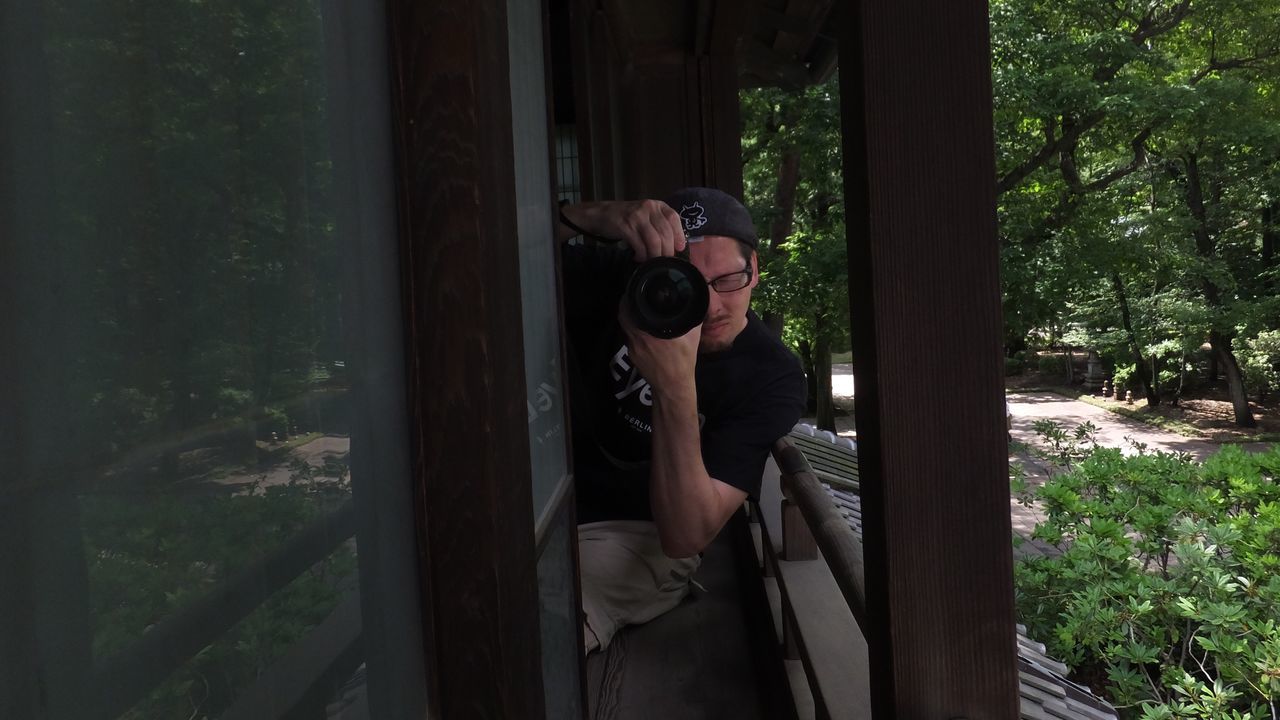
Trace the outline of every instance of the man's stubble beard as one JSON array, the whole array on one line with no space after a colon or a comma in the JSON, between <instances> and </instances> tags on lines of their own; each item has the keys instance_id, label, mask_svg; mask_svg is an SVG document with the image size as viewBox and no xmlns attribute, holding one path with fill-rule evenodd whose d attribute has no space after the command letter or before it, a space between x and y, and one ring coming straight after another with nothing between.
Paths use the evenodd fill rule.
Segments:
<instances>
[{"instance_id":1,"label":"man's stubble beard","mask_svg":"<svg viewBox=\"0 0 1280 720\"><path fill-rule=\"evenodd\" d=\"M705 354L719 352L729 349L732 345L732 340L727 341L703 339L700 343L698 350L699 354Z\"/></svg>"}]
</instances>

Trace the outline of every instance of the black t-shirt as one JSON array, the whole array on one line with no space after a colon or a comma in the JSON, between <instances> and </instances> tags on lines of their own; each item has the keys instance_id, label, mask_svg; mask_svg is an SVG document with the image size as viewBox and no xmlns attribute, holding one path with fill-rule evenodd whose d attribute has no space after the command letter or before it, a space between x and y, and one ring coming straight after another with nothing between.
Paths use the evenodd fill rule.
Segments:
<instances>
[{"instance_id":1,"label":"black t-shirt","mask_svg":"<svg viewBox=\"0 0 1280 720\"><path fill-rule=\"evenodd\" d=\"M575 475L580 523L617 519L652 519L648 487L652 410L650 386L632 366L617 317L619 301L635 264L628 252L615 246L564 247L565 299L569 341ZM748 311L748 323L727 351L699 354L695 371L703 464L710 476L758 498L760 482L770 446L790 430L803 412L806 387L798 359L771 334L755 314Z\"/></svg>"}]
</instances>

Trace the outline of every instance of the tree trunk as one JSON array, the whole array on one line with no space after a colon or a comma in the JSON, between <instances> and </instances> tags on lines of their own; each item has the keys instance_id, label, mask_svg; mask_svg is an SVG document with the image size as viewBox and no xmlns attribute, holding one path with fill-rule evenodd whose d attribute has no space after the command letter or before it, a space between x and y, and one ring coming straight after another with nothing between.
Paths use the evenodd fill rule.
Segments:
<instances>
[{"instance_id":1,"label":"tree trunk","mask_svg":"<svg viewBox=\"0 0 1280 720\"><path fill-rule=\"evenodd\" d=\"M1232 336L1215 329L1210 332L1210 343L1217 360L1226 377L1237 426L1244 427L1256 427L1256 422L1249 407L1243 376L1232 350ZM1202 184L1197 155L1191 152L1184 158L1186 165L1185 199L1195 222L1193 229L1198 256L1205 259L1213 258L1216 253L1216 240L1210 232L1207 214L1203 200ZM1201 278L1202 289L1208 305L1214 309L1224 309L1224 304L1218 286L1206 275Z\"/></svg>"},{"instance_id":2,"label":"tree trunk","mask_svg":"<svg viewBox=\"0 0 1280 720\"><path fill-rule=\"evenodd\" d=\"M1184 350L1180 357L1179 364L1179 382L1178 387L1171 402L1171 406L1178 407L1181 399L1186 387L1187 371L1187 352Z\"/></svg>"},{"instance_id":3,"label":"tree trunk","mask_svg":"<svg viewBox=\"0 0 1280 720\"><path fill-rule=\"evenodd\" d=\"M1251 428L1256 427L1257 423L1250 409L1242 374L1232 349L1232 342L1231 338L1213 330L1210 334L1210 343L1227 379L1229 393L1232 403L1235 417L1235 421L1238 426Z\"/></svg>"},{"instance_id":4,"label":"tree trunk","mask_svg":"<svg viewBox=\"0 0 1280 720\"><path fill-rule=\"evenodd\" d=\"M815 364L815 356L813 348L808 339L799 341L799 351L807 381L806 404L806 415L815 415L817 408L818 387L817 370Z\"/></svg>"},{"instance_id":5,"label":"tree trunk","mask_svg":"<svg viewBox=\"0 0 1280 720\"><path fill-rule=\"evenodd\" d=\"M817 424L819 428L836 432L832 386L832 376L831 345L826 333L819 331L814 350L817 380Z\"/></svg>"},{"instance_id":6,"label":"tree trunk","mask_svg":"<svg viewBox=\"0 0 1280 720\"><path fill-rule=\"evenodd\" d=\"M1264 288L1268 295L1275 293L1275 277L1271 272L1265 272L1276 268L1276 248L1280 238L1280 201L1273 201L1272 204L1262 210L1262 260L1264 283Z\"/></svg>"},{"instance_id":7,"label":"tree trunk","mask_svg":"<svg viewBox=\"0 0 1280 720\"><path fill-rule=\"evenodd\" d=\"M1123 283L1118 273L1113 273L1111 278L1113 286L1121 312L1122 323L1135 366L1135 372L1141 384L1149 406L1154 407L1160 404L1160 398L1152 383L1151 373L1137 340L1132 326L1130 309ZM1121 398L1119 386L1116 390L1117 399Z\"/></svg>"},{"instance_id":8,"label":"tree trunk","mask_svg":"<svg viewBox=\"0 0 1280 720\"><path fill-rule=\"evenodd\" d=\"M1280 237L1280 231L1277 227L1277 223L1280 223L1280 200L1263 209L1262 218L1263 227L1262 234L1262 258L1264 267L1271 268L1275 266L1277 241Z\"/></svg>"},{"instance_id":9,"label":"tree trunk","mask_svg":"<svg viewBox=\"0 0 1280 720\"><path fill-rule=\"evenodd\" d=\"M787 252L781 248L792 231L799 177L799 153L795 145L788 145L782 150L775 193L774 205L777 213L770 225L768 251L774 258L784 259ZM785 323L785 314L780 310L766 312L762 318L764 323L777 337L781 337Z\"/></svg>"}]
</instances>

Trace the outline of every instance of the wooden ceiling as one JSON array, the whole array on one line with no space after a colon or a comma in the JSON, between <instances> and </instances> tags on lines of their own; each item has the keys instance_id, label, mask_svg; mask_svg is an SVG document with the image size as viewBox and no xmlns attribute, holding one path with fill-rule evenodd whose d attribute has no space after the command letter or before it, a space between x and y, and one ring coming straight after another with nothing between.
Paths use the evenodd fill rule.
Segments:
<instances>
[{"instance_id":1,"label":"wooden ceiling","mask_svg":"<svg viewBox=\"0 0 1280 720\"><path fill-rule=\"evenodd\" d=\"M626 66L684 62L689 56L737 54L742 87L779 86L793 89L825 80L836 69L836 41L831 27L833 0L594 0L593 5L605 15L618 56Z\"/></svg>"}]
</instances>

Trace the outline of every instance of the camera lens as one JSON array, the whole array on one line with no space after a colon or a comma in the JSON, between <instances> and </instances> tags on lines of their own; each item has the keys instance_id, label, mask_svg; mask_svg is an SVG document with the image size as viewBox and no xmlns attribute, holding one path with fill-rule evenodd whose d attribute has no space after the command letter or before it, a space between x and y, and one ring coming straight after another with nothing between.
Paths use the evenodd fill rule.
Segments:
<instances>
[{"instance_id":1,"label":"camera lens","mask_svg":"<svg viewBox=\"0 0 1280 720\"><path fill-rule=\"evenodd\" d=\"M639 329L657 337L670 338L681 336L703 321L708 307L709 291L701 273L688 261L671 257L658 257L641 264L631 278L627 291L633 321Z\"/></svg>"},{"instance_id":2,"label":"camera lens","mask_svg":"<svg viewBox=\"0 0 1280 720\"><path fill-rule=\"evenodd\" d=\"M640 295L655 314L665 317L677 315L688 305L692 297L692 288L688 278L672 269L667 269L664 271L656 272L645 278L639 290Z\"/></svg>"}]
</instances>

